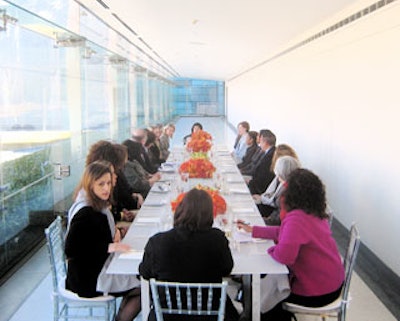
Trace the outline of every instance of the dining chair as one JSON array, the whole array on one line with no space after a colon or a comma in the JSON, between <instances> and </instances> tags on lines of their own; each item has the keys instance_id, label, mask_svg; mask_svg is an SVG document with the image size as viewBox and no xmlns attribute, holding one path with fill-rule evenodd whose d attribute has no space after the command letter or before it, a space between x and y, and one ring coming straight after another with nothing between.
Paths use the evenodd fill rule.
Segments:
<instances>
[{"instance_id":1,"label":"dining chair","mask_svg":"<svg viewBox=\"0 0 400 321\"><path fill-rule=\"evenodd\" d=\"M332 227L333 220L334 216L334 212L332 208L328 203L326 209L326 214L330 217L328 218L329 224L329 226Z\"/></svg>"},{"instance_id":2,"label":"dining chair","mask_svg":"<svg viewBox=\"0 0 400 321\"><path fill-rule=\"evenodd\" d=\"M164 321L163 314L171 314L201 316L216 316L218 321L223 321L225 313L225 306L227 294L227 280L220 283L190 283L168 282L160 281L153 278L150 281L150 285L154 309L157 321Z\"/></svg>"},{"instance_id":3,"label":"dining chair","mask_svg":"<svg viewBox=\"0 0 400 321\"><path fill-rule=\"evenodd\" d=\"M324 321L329 317L336 317L338 321L345 321L347 305L349 304L349 290L351 279L355 264L358 251L360 244L360 237L359 232L355 224L353 223L350 230L350 237L346 253L344 257L345 279L341 294L337 300L325 306L319 307L308 307L286 302L283 303L283 308L288 311L294 314L298 314L318 316Z\"/></svg>"},{"instance_id":4,"label":"dining chair","mask_svg":"<svg viewBox=\"0 0 400 321\"><path fill-rule=\"evenodd\" d=\"M91 298L86 298L80 297L75 293L65 288L65 281L67 269L66 259L64 251L64 231L61 218L59 215L45 230L47 245L51 268L53 288L52 296L54 309L53 313L54 321L75 319L86 320L99 320L110 321L114 320L116 308L116 301L115 297L107 295Z\"/></svg>"}]
</instances>

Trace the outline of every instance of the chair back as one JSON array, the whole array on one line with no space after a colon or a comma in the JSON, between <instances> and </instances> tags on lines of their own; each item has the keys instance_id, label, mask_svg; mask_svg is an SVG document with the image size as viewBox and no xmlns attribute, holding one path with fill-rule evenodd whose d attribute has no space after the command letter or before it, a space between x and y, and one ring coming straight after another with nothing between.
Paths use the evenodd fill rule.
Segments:
<instances>
[{"instance_id":1,"label":"chair back","mask_svg":"<svg viewBox=\"0 0 400 321\"><path fill-rule=\"evenodd\" d=\"M150 284L154 308L157 321L163 321L163 314L193 315L212 316L216 316L218 321L223 321L225 313L225 307L227 292L227 280L220 283L190 283L168 282L159 281L154 279L150 279Z\"/></svg>"},{"instance_id":2,"label":"chair back","mask_svg":"<svg viewBox=\"0 0 400 321\"><path fill-rule=\"evenodd\" d=\"M64 232L62 224L62 220L59 215L50 225L49 227L45 229L45 233L47 241L47 245L51 268L53 283L53 289L56 294L59 289L64 287L63 281L65 281L67 270L66 263L66 259L64 251Z\"/></svg>"},{"instance_id":3,"label":"chair back","mask_svg":"<svg viewBox=\"0 0 400 321\"><path fill-rule=\"evenodd\" d=\"M328 203L326 209L326 213L329 217L328 219L329 225L331 228L332 226L334 216L334 212L332 208Z\"/></svg>"},{"instance_id":4,"label":"chair back","mask_svg":"<svg viewBox=\"0 0 400 321\"><path fill-rule=\"evenodd\" d=\"M348 246L344 258L345 279L342 294L342 300L347 304L348 298L350 285L352 274L356 261L356 259L360 244L360 237L359 232L354 222L350 229L350 236Z\"/></svg>"}]
</instances>

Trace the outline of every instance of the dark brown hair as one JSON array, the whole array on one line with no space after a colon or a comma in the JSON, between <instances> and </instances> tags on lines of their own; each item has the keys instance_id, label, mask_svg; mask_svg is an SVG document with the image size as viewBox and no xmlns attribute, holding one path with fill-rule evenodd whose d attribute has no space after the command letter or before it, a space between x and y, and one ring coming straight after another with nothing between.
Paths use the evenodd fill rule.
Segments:
<instances>
[{"instance_id":1,"label":"dark brown hair","mask_svg":"<svg viewBox=\"0 0 400 321\"><path fill-rule=\"evenodd\" d=\"M79 192L82 190L86 193L86 199L89 205L93 207L96 211L100 211L104 208L109 206L112 196L112 188L110 194L110 200L105 201L97 197L97 196L93 191L93 186L96 180L100 179L104 175L109 173L111 181L112 179L111 163L106 161L96 161L89 164L85 169L82 177L80 182L75 191L74 198L76 198Z\"/></svg>"},{"instance_id":2,"label":"dark brown hair","mask_svg":"<svg viewBox=\"0 0 400 321\"><path fill-rule=\"evenodd\" d=\"M308 214L321 218L328 218L326 211L326 200L325 187L319 177L309 170L305 169L295 169L289 176L287 180L287 187L284 193L284 204L285 208L288 212L292 210L298 209L302 210Z\"/></svg>"},{"instance_id":3,"label":"dark brown hair","mask_svg":"<svg viewBox=\"0 0 400 321\"><path fill-rule=\"evenodd\" d=\"M114 167L116 173L120 172L124 168L127 157L127 148L125 145L119 144L104 140L100 140L91 146L88 154L86 158L86 166L95 161L104 160L110 162Z\"/></svg>"},{"instance_id":4,"label":"dark brown hair","mask_svg":"<svg viewBox=\"0 0 400 321\"><path fill-rule=\"evenodd\" d=\"M178 206L175 212L174 219L174 227L179 227L187 229L193 231L203 230L211 227L213 223L213 203L210 195L206 191L195 188L187 192L182 201Z\"/></svg>"}]
</instances>

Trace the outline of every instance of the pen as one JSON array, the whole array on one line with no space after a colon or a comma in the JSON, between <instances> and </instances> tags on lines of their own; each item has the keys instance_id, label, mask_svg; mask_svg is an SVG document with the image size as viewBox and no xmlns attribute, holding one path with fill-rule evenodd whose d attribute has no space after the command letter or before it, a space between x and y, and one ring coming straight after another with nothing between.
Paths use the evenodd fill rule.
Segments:
<instances>
[{"instance_id":1,"label":"pen","mask_svg":"<svg viewBox=\"0 0 400 321\"><path fill-rule=\"evenodd\" d=\"M236 223L239 224L237 223L245 225L250 225L250 222L243 221L239 220L237 220Z\"/></svg>"}]
</instances>

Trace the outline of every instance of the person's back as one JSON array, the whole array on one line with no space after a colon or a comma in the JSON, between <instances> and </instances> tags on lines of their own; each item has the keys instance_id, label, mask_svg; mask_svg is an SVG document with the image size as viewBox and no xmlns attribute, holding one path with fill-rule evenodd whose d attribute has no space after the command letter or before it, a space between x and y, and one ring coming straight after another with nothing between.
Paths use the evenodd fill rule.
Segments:
<instances>
[{"instance_id":1,"label":"person's back","mask_svg":"<svg viewBox=\"0 0 400 321\"><path fill-rule=\"evenodd\" d=\"M229 275L233 267L233 260L230 250L228 241L222 231L212 227L213 219L213 206L211 198L205 190L191 189L186 195L175 211L174 220L174 228L166 232L160 233L151 237L146 245L142 261L139 267L140 275L146 279L154 278L159 280L181 282L198 282L202 283L221 282L223 278ZM225 320L235 320L238 316L231 301L227 300ZM184 316L180 318L175 315L164 318L168 320L193 320L193 317ZM154 314L152 310L148 320L154 320Z\"/></svg>"}]
</instances>

